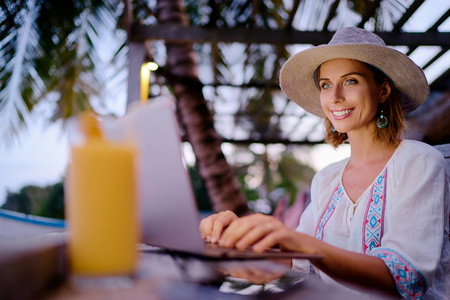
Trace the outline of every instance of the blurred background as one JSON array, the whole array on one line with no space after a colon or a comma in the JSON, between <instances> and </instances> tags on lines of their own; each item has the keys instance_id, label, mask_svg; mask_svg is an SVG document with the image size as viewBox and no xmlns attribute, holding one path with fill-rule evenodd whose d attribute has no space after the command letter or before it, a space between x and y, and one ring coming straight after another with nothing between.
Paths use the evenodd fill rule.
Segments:
<instances>
[{"instance_id":1,"label":"blurred background","mask_svg":"<svg viewBox=\"0 0 450 300\"><path fill-rule=\"evenodd\" d=\"M424 69L431 91L428 101L418 109L407 116L407 137L436 145L450 142L450 0L236 0L185 0L123 0L4 0L0 5L0 208L55 218L64 218L63 182L69 156L69 131L75 117L82 111L93 111L103 117L121 117L127 112L127 107L140 99L150 99L169 94L176 97L186 159L201 211L229 209L242 213L248 210L273 213L281 201L291 204L307 191L314 173L330 163L349 156L349 149L345 144L336 150L324 143L323 123L321 119L307 113L288 99L278 87L279 69L291 55L303 49L328 42L334 32L341 27L356 26L377 32L390 46L404 53ZM145 68L148 62L156 63L157 67L148 72Z\"/></svg>"}]
</instances>

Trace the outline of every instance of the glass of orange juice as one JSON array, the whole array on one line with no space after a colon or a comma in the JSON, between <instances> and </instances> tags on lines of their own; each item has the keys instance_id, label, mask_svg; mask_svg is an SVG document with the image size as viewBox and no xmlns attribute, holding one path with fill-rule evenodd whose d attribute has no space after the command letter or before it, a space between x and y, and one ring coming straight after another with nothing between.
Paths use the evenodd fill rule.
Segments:
<instances>
[{"instance_id":1,"label":"glass of orange juice","mask_svg":"<svg viewBox=\"0 0 450 300\"><path fill-rule=\"evenodd\" d=\"M68 226L68 250L69 264L73 281L79 287L89 286L108 285L112 287L119 287L132 282L131 278L135 274L137 266L138 221L136 203L135 172L134 168L136 153L136 149L131 145L105 140L99 132L92 128L85 133L87 139L82 143L71 146L71 156L66 179L66 215ZM89 126L99 126L94 123Z\"/></svg>"}]
</instances>

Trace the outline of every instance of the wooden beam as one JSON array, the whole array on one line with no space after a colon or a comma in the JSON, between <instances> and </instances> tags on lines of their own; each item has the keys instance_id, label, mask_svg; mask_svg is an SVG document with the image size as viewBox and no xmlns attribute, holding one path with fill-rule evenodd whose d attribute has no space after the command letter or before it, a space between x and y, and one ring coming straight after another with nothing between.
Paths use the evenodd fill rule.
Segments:
<instances>
[{"instance_id":1,"label":"wooden beam","mask_svg":"<svg viewBox=\"0 0 450 300\"><path fill-rule=\"evenodd\" d=\"M430 90L435 91L448 91L450 87L450 69L448 69L444 72L430 84Z\"/></svg>"},{"instance_id":2,"label":"wooden beam","mask_svg":"<svg viewBox=\"0 0 450 300\"><path fill-rule=\"evenodd\" d=\"M211 28L191 26L183 26L172 24L142 25L135 23L132 30L131 39L139 41L147 39L160 39L169 42L182 42L199 43L220 42L233 43L231 42L247 43L286 44L294 44L298 43L311 44L325 44L331 39L332 33L321 33L312 31L306 32L302 32L294 30L272 30L256 29L234 28Z\"/></svg>"},{"instance_id":3,"label":"wooden beam","mask_svg":"<svg viewBox=\"0 0 450 300\"><path fill-rule=\"evenodd\" d=\"M124 0L124 7L125 5L124 12L124 22L125 28L127 32L127 36L129 37L131 32L132 22L133 24L133 18L132 11L133 9L131 0Z\"/></svg>"},{"instance_id":4,"label":"wooden beam","mask_svg":"<svg viewBox=\"0 0 450 300\"><path fill-rule=\"evenodd\" d=\"M336 11L339 5L340 1L341 0L335 0L331 6L329 11L328 14L327 19L326 19L322 28L322 30L328 31L328 28L329 24L331 21L336 15Z\"/></svg>"},{"instance_id":5,"label":"wooden beam","mask_svg":"<svg viewBox=\"0 0 450 300\"><path fill-rule=\"evenodd\" d=\"M447 20L450 16L450 9L448 9L434 24L427 30L428 32L433 31L437 31L438 27Z\"/></svg>"},{"instance_id":6,"label":"wooden beam","mask_svg":"<svg viewBox=\"0 0 450 300\"><path fill-rule=\"evenodd\" d=\"M292 10L289 13L289 17L285 27L285 29L292 30L292 24L299 7L301 0L295 0L294 3Z\"/></svg>"},{"instance_id":7,"label":"wooden beam","mask_svg":"<svg viewBox=\"0 0 450 300\"><path fill-rule=\"evenodd\" d=\"M142 25L135 23L132 28L132 32L130 39L134 41L142 41L148 39L163 40L174 43L205 43L218 42L231 43L235 42L242 43L281 44L311 44L316 45L328 43L334 32L301 31L295 30L267 30L263 29L225 28L210 28L191 26L184 26L172 24ZM406 46L429 46L438 45L444 47L450 46L450 32L376 32L388 45L397 46L401 45Z\"/></svg>"},{"instance_id":8,"label":"wooden beam","mask_svg":"<svg viewBox=\"0 0 450 300\"><path fill-rule=\"evenodd\" d=\"M408 20L417 10L425 1L426 0L415 0L406 11L394 26L393 30L391 31L400 31L403 26Z\"/></svg>"},{"instance_id":9,"label":"wooden beam","mask_svg":"<svg viewBox=\"0 0 450 300\"><path fill-rule=\"evenodd\" d=\"M445 54L449 49L447 48L443 48L439 53L435 55L432 59L425 64L422 68L424 70L426 69L431 65L437 60Z\"/></svg>"},{"instance_id":10,"label":"wooden beam","mask_svg":"<svg viewBox=\"0 0 450 300\"><path fill-rule=\"evenodd\" d=\"M450 9L448 9L434 24L425 32L437 32L438 27L444 22L446 21L449 16L450 18ZM410 47L406 55L409 56L417 49L417 46L413 46L415 47Z\"/></svg>"},{"instance_id":11,"label":"wooden beam","mask_svg":"<svg viewBox=\"0 0 450 300\"><path fill-rule=\"evenodd\" d=\"M413 32L415 33L407 32L377 32L378 35L385 41L387 45L396 46L437 46L448 47L450 43L450 32Z\"/></svg>"}]
</instances>

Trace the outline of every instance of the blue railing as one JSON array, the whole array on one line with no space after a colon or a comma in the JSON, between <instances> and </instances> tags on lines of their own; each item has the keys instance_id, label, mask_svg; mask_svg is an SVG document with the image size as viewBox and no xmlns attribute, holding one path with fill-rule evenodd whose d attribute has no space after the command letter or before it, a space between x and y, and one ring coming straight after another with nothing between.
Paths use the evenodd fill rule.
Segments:
<instances>
[{"instance_id":1,"label":"blue railing","mask_svg":"<svg viewBox=\"0 0 450 300\"><path fill-rule=\"evenodd\" d=\"M55 219L30 215L2 209L0 209L0 218L5 218L14 220L26 223L37 225L53 227L58 228L65 228L66 224L64 220Z\"/></svg>"}]
</instances>

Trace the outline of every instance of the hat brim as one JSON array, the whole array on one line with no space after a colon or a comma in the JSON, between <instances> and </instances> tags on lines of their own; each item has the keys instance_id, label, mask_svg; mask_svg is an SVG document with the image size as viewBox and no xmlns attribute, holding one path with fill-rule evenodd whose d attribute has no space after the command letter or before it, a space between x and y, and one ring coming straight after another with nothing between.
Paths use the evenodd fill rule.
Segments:
<instances>
[{"instance_id":1,"label":"hat brim","mask_svg":"<svg viewBox=\"0 0 450 300\"><path fill-rule=\"evenodd\" d=\"M310 113L320 117L325 118L319 99L320 93L314 81L314 73L321 64L327 61L338 58L345 58L358 60L367 63L376 67L382 71L390 78L401 95L401 104L404 114L411 112L421 105L427 99L429 92L429 86L422 69L404 54L394 49L382 46L366 44L343 44L341 45L323 45L311 48L300 52L294 55L285 63L280 72L280 85L285 94L293 101Z\"/></svg>"}]
</instances>

